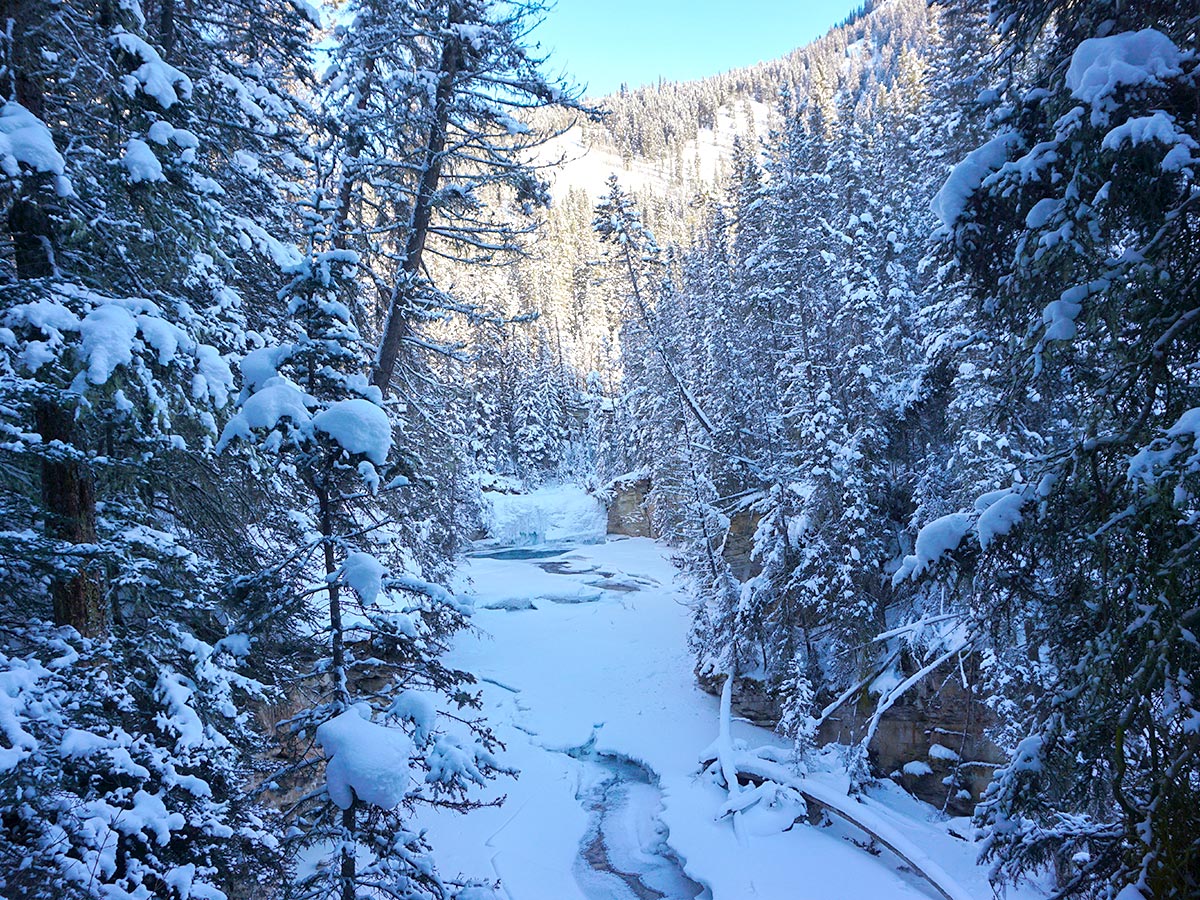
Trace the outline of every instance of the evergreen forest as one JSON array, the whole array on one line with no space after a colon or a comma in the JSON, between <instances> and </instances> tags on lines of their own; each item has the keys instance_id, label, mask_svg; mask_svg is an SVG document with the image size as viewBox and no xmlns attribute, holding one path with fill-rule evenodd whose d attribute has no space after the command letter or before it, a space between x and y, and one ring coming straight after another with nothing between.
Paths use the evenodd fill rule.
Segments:
<instances>
[{"instance_id":1,"label":"evergreen forest","mask_svg":"<svg viewBox=\"0 0 1200 900\"><path fill-rule=\"evenodd\" d=\"M755 67L591 97L542 50L535 27L555 8L530 0L0 0L0 900L718 900L917 897L1184 900L1200 893L1200 10L1182 0L870 0L816 41Z\"/></svg>"}]
</instances>

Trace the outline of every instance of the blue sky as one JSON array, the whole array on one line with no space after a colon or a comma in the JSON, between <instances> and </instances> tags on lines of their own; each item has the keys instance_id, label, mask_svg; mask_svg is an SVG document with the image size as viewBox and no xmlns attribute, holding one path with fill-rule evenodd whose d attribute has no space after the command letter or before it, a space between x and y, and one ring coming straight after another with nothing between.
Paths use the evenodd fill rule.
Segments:
<instances>
[{"instance_id":1,"label":"blue sky","mask_svg":"<svg viewBox=\"0 0 1200 900\"><path fill-rule=\"evenodd\" d=\"M861 5L861 0L560 0L532 36L551 55L549 71L566 70L576 82L588 84L588 95L598 96L615 91L623 81L632 87L657 81L660 75L668 80L690 80L780 56L820 35Z\"/></svg>"}]
</instances>

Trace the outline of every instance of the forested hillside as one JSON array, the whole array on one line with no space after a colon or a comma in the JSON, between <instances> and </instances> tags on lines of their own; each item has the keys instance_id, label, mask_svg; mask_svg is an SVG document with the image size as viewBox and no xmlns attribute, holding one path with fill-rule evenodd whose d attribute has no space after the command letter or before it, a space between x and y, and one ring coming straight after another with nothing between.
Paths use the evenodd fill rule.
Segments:
<instances>
[{"instance_id":1,"label":"forested hillside","mask_svg":"<svg viewBox=\"0 0 1200 900\"><path fill-rule=\"evenodd\" d=\"M321 11L300 0L6 0L0 47L0 573L0 898L511 898L505 872L444 867L424 823L498 802L521 768L485 714L475 657L454 654L482 597L519 616L523 596L454 575L517 494L568 483L633 516L673 555L687 604L688 681L720 696L721 736L695 773L662 773L721 785L739 843L743 810L767 795L778 829L828 827L803 779L830 766L863 803L888 778L927 802L929 816L970 816L980 862L996 889L1114 900L1200 895L1200 226L1200 15L1184 0L877 0L787 58L689 83L660 83L591 102L541 58L529 35L541 5L468 0L363 0ZM736 714L776 729L788 748L749 762L727 732ZM547 541L552 530L516 504L507 541ZM648 582L602 572L611 591L642 591ZM739 900L685 878L669 890ZM900 856L948 898L945 878ZM554 603L594 602L583 582Z\"/></svg>"}]
</instances>

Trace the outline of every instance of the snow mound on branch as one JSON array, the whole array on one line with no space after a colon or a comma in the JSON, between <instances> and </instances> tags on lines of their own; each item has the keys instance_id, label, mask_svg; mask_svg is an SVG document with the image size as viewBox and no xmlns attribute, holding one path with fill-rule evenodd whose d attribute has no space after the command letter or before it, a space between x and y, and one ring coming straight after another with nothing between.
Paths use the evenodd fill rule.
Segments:
<instances>
[{"instance_id":1,"label":"snow mound on branch","mask_svg":"<svg viewBox=\"0 0 1200 900\"><path fill-rule=\"evenodd\" d=\"M1115 106L1110 97L1120 88L1161 85L1164 79L1182 74L1182 54L1170 38L1155 29L1149 28L1134 32L1125 32L1105 37L1084 40L1074 52L1065 79L1073 97L1093 106L1092 122L1098 125Z\"/></svg>"},{"instance_id":2,"label":"snow mound on branch","mask_svg":"<svg viewBox=\"0 0 1200 900\"><path fill-rule=\"evenodd\" d=\"M83 354L88 360L88 381L97 385L106 383L117 367L129 365L133 357L133 343L138 331L137 323L129 311L113 303L97 307L85 317L80 326Z\"/></svg>"},{"instance_id":3,"label":"snow mound on branch","mask_svg":"<svg viewBox=\"0 0 1200 900\"><path fill-rule=\"evenodd\" d=\"M161 164L147 143L135 138L129 140L126 144L124 153L121 160L121 164L127 172L130 182L134 183L149 182L158 182L166 180Z\"/></svg>"},{"instance_id":4,"label":"snow mound on branch","mask_svg":"<svg viewBox=\"0 0 1200 900\"><path fill-rule=\"evenodd\" d=\"M382 408L366 399L355 398L336 402L313 418L312 423L313 428L328 435L346 451L351 454L364 456L376 465L384 465L392 445L392 431L390 419Z\"/></svg>"},{"instance_id":5,"label":"snow mound on branch","mask_svg":"<svg viewBox=\"0 0 1200 900\"><path fill-rule=\"evenodd\" d=\"M348 809L356 797L363 802L385 809L393 809L402 802L413 780L410 765L415 750L411 739L402 731L373 723L366 718L370 711L355 707L318 726L315 738L327 758L326 771L327 789L331 800L341 809Z\"/></svg>"},{"instance_id":6,"label":"snow mound on branch","mask_svg":"<svg viewBox=\"0 0 1200 900\"><path fill-rule=\"evenodd\" d=\"M302 439L312 438L317 431L330 438L348 454L365 456L368 461L359 466L360 473L369 484L378 484L378 477L371 464L383 465L392 447L392 426L388 414L377 404L362 398L341 400L314 414L311 410L318 401L285 376L271 373L286 354L286 349L264 349L250 352L240 364L249 389L254 390L242 402L239 410L226 425L215 449L220 453L237 438L250 439L254 430L275 431L284 419L289 419ZM274 450L278 449L281 435L276 435L267 445Z\"/></svg>"},{"instance_id":7,"label":"snow mound on branch","mask_svg":"<svg viewBox=\"0 0 1200 900\"><path fill-rule=\"evenodd\" d=\"M285 346L268 346L249 351L238 363L247 390L252 392L258 390L271 379L278 376L278 367L290 352L290 348Z\"/></svg>"},{"instance_id":8,"label":"snow mound on branch","mask_svg":"<svg viewBox=\"0 0 1200 900\"><path fill-rule=\"evenodd\" d=\"M148 365L196 367L192 374L192 398L211 396L216 406L223 406L233 385L233 374L216 347L199 343L189 333L168 318L168 314L156 304L143 298L104 296L71 284L54 284L49 288L47 295L31 303L14 306L1 319L7 328L36 329L47 339L28 334L21 357L31 372L52 361L67 370L82 362L83 370L74 375L71 390L83 394L89 385L105 385L119 368L132 368L146 384L150 376ZM66 337L72 331L79 334L78 344ZM118 408L128 401L117 399Z\"/></svg>"},{"instance_id":9,"label":"snow mound on branch","mask_svg":"<svg viewBox=\"0 0 1200 900\"><path fill-rule=\"evenodd\" d=\"M1192 408L1183 413L1176 422L1167 432L1167 436L1171 438L1188 437L1195 441L1200 441L1200 408Z\"/></svg>"},{"instance_id":10,"label":"snow mound on branch","mask_svg":"<svg viewBox=\"0 0 1200 900\"><path fill-rule=\"evenodd\" d=\"M1183 461L1181 471L1186 475L1200 470L1200 407L1186 410L1164 435L1140 450L1129 459L1128 476L1131 480L1138 479L1150 486L1161 476L1163 468L1175 465L1179 456L1185 452L1189 443L1193 452Z\"/></svg>"},{"instance_id":11,"label":"snow mound on branch","mask_svg":"<svg viewBox=\"0 0 1200 900\"><path fill-rule=\"evenodd\" d=\"M485 511L485 527L491 538L506 546L528 546L545 543L570 542L596 543L604 540L607 530L607 515L601 503L577 485L556 485L543 487L528 494L484 494L490 501L490 510Z\"/></svg>"},{"instance_id":12,"label":"snow mound on branch","mask_svg":"<svg viewBox=\"0 0 1200 900\"><path fill-rule=\"evenodd\" d=\"M113 45L141 60L142 64L123 80L125 93L131 97L139 90L157 101L164 109L168 109L181 99L190 98L192 91L192 82L184 73L164 61L156 50L140 37L119 28L110 39Z\"/></svg>"},{"instance_id":13,"label":"snow mound on branch","mask_svg":"<svg viewBox=\"0 0 1200 900\"><path fill-rule=\"evenodd\" d=\"M314 27L319 29L324 28L320 9L305 0L289 0L291 6Z\"/></svg>"},{"instance_id":14,"label":"snow mound on branch","mask_svg":"<svg viewBox=\"0 0 1200 900\"><path fill-rule=\"evenodd\" d=\"M1159 109L1148 116L1132 117L1108 132L1102 142L1102 149L1117 150L1127 141L1134 147L1152 141L1167 145L1185 143L1193 149L1196 145L1195 140L1178 128L1173 117Z\"/></svg>"},{"instance_id":15,"label":"snow mound on branch","mask_svg":"<svg viewBox=\"0 0 1200 900\"><path fill-rule=\"evenodd\" d=\"M930 758L935 759L953 762L957 762L961 760L960 754L950 748L936 743L930 746L929 754Z\"/></svg>"},{"instance_id":16,"label":"snow mound on branch","mask_svg":"<svg viewBox=\"0 0 1200 900\"><path fill-rule=\"evenodd\" d=\"M1007 160L1008 151L1018 142L1019 138L1015 132L1007 132L996 137L969 153L965 159L957 165L931 202L931 209L946 227L953 227L963 215L970 197L980 188L986 178L1001 168Z\"/></svg>"},{"instance_id":17,"label":"snow mound on branch","mask_svg":"<svg viewBox=\"0 0 1200 900\"><path fill-rule=\"evenodd\" d=\"M267 380L259 390L245 400L238 412L226 425L217 446L217 451L221 452L233 439L239 437L249 439L252 429L274 429L285 417L298 426L304 427L310 420L308 404L312 400L298 386L283 376L276 376Z\"/></svg>"},{"instance_id":18,"label":"snow mound on branch","mask_svg":"<svg viewBox=\"0 0 1200 900\"><path fill-rule=\"evenodd\" d=\"M1014 490L1003 493L987 506L980 514L976 527L981 548L986 550L993 540L1008 534L1022 519L1022 510L1025 500L1023 492Z\"/></svg>"},{"instance_id":19,"label":"snow mound on branch","mask_svg":"<svg viewBox=\"0 0 1200 900\"><path fill-rule=\"evenodd\" d=\"M1195 163L1196 159L1191 154L1200 149L1200 144L1177 125L1173 117L1160 110L1148 116L1133 117L1109 131L1102 143L1103 149L1118 150L1127 142L1134 147L1154 141L1169 148L1160 165L1164 172L1178 171Z\"/></svg>"},{"instance_id":20,"label":"snow mound on branch","mask_svg":"<svg viewBox=\"0 0 1200 900\"><path fill-rule=\"evenodd\" d=\"M896 584L908 577L914 578L937 563L945 554L956 549L972 527L972 515L965 513L953 513L931 521L919 530L914 547L914 554L906 556L902 564L893 577L893 583Z\"/></svg>"},{"instance_id":21,"label":"snow mound on branch","mask_svg":"<svg viewBox=\"0 0 1200 900\"><path fill-rule=\"evenodd\" d=\"M455 900L499 900L499 895L489 887L472 885L464 888L456 895Z\"/></svg>"},{"instance_id":22,"label":"snow mound on branch","mask_svg":"<svg viewBox=\"0 0 1200 900\"><path fill-rule=\"evenodd\" d=\"M423 743L432 733L436 723L436 709L435 698L431 695L421 691L409 689L399 693L387 710L388 715L411 722L414 729L414 740Z\"/></svg>"},{"instance_id":23,"label":"snow mound on branch","mask_svg":"<svg viewBox=\"0 0 1200 900\"><path fill-rule=\"evenodd\" d=\"M65 166L64 160L55 147L48 127L39 119L18 103L11 101L0 107L0 170L10 177L16 177L20 173L19 165L24 164L38 172L63 175Z\"/></svg>"},{"instance_id":24,"label":"snow mound on branch","mask_svg":"<svg viewBox=\"0 0 1200 900\"><path fill-rule=\"evenodd\" d=\"M0 732L7 746L0 745L0 774L5 774L13 770L39 747L38 739L24 727L38 712L35 698L39 690L39 682L49 677L50 672L36 661L11 658L0 652Z\"/></svg>"},{"instance_id":25,"label":"snow mound on branch","mask_svg":"<svg viewBox=\"0 0 1200 900\"><path fill-rule=\"evenodd\" d=\"M342 574L346 582L357 594L364 605L373 604L382 590L382 582L386 571L384 565L371 554L364 552L354 552L347 556L342 566Z\"/></svg>"},{"instance_id":26,"label":"snow mound on branch","mask_svg":"<svg viewBox=\"0 0 1200 900\"><path fill-rule=\"evenodd\" d=\"M995 539L1005 536L1022 521L1024 508L1030 490L1022 484L982 494L975 502L973 512L958 512L932 520L918 531L913 554L905 556L903 562L893 576L893 584L898 584L906 578L916 578L927 570L933 568L947 554L957 549L967 535L974 532L982 550L986 550Z\"/></svg>"}]
</instances>

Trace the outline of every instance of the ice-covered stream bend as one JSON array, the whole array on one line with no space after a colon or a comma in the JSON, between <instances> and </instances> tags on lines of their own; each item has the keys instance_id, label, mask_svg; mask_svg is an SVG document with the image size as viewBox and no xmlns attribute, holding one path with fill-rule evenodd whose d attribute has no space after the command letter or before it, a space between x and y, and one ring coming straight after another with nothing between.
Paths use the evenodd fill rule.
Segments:
<instances>
[{"instance_id":1,"label":"ice-covered stream bend","mask_svg":"<svg viewBox=\"0 0 1200 900\"><path fill-rule=\"evenodd\" d=\"M794 811L788 799L760 791L735 821L724 812L731 798L721 782L703 775L702 759L719 731L718 701L697 686L688 634L695 611L666 547L647 538L606 537L604 509L581 489L562 486L523 495L497 496L487 540L479 543L455 575L454 591L473 606L473 627L457 636L447 663L477 676L481 711L501 743L502 761L520 773L516 779L500 778L480 790L486 806L465 817L446 812L421 816L442 870L488 881L478 896L506 900L748 900L930 900L938 893L860 835L841 827L793 827ZM886 781L851 799L836 748L812 761L803 786L827 808L840 808L927 865L932 862L963 889L949 891L954 897L991 897L985 870L976 865L977 847L959 837L971 823L947 819ZM785 751L784 739L735 719L729 731L735 749ZM1009 900L1043 897L1037 889L1014 888Z\"/></svg>"},{"instance_id":2,"label":"ice-covered stream bend","mask_svg":"<svg viewBox=\"0 0 1200 900\"><path fill-rule=\"evenodd\" d=\"M592 815L590 827L581 845L580 856L575 867L575 876L583 893L591 900L711 900L711 892L686 875L678 857L667 843L668 829L659 817L662 807L662 796L655 773L627 757L595 752L594 741L570 752L571 756L586 763L585 778L577 797Z\"/></svg>"},{"instance_id":3,"label":"ice-covered stream bend","mask_svg":"<svg viewBox=\"0 0 1200 900\"><path fill-rule=\"evenodd\" d=\"M664 806L657 776L652 769L625 756L596 750L598 724L585 744L562 752L582 764L576 798L590 816L588 829L580 844L573 875L587 900L711 900L711 891L687 876L679 858L667 841L669 830L659 816ZM564 560L576 546L566 542L553 547L493 547L478 553L477 558L530 562L549 575L595 575L600 590L623 592L638 591L639 585L621 580L617 573L577 567ZM585 594L571 600L552 593L533 600L530 606L515 604L498 607L516 611L529 609L538 599L554 603L595 603L596 595ZM538 562L552 557L559 558L554 562Z\"/></svg>"}]
</instances>

